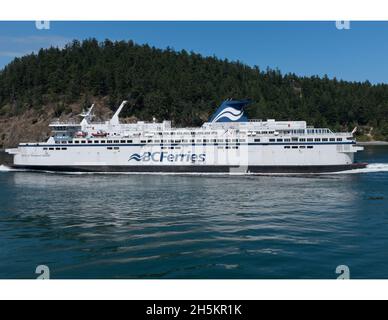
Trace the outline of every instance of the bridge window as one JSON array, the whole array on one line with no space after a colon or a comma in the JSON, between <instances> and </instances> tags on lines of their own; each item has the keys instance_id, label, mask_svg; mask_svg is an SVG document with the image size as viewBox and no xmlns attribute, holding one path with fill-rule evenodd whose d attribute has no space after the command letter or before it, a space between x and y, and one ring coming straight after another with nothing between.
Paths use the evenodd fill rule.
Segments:
<instances>
[{"instance_id":1,"label":"bridge window","mask_svg":"<svg viewBox=\"0 0 388 320\"><path fill-rule=\"evenodd\" d=\"M261 139L254 139L254 142L261 142Z\"/></svg>"},{"instance_id":2,"label":"bridge window","mask_svg":"<svg viewBox=\"0 0 388 320\"><path fill-rule=\"evenodd\" d=\"M341 138L337 138L338 143L339 142L343 141L343 139Z\"/></svg>"}]
</instances>

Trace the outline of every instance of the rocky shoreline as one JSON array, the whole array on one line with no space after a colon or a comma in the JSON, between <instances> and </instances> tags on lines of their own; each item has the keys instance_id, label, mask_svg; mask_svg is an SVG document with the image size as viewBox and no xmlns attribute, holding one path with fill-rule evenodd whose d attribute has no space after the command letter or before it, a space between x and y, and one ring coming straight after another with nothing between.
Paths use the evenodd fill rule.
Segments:
<instances>
[{"instance_id":1,"label":"rocky shoreline","mask_svg":"<svg viewBox=\"0 0 388 320\"><path fill-rule=\"evenodd\" d=\"M369 141L367 142L358 142L357 144L361 146L388 146L388 142L384 141Z\"/></svg>"}]
</instances>

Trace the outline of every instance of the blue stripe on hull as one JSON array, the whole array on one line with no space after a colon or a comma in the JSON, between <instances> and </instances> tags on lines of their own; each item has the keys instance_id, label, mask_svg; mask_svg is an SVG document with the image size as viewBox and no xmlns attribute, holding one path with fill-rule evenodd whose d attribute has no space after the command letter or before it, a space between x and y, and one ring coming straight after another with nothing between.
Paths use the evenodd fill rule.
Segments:
<instances>
[{"instance_id":1,"label":"blue stripe on hull","mask_svg":"<svg viewBox=\"0 0 388 320\"><path fill-rule=\"evenodd\" d=\"M144 173L219 173L240 172L239 167L233 166L207 166L203 165L197 166L158 166L145 165L141 166L13 166L13 168L18 169L41 171L66 172L121 172ZM364 168L368 165L364 163L356 163L349 165L312 166L249 166L247 173L266 173L270 174L283 173L303 173L308 174L313 173L338 172L356 169Z\"/></svg>"}]
</instances>

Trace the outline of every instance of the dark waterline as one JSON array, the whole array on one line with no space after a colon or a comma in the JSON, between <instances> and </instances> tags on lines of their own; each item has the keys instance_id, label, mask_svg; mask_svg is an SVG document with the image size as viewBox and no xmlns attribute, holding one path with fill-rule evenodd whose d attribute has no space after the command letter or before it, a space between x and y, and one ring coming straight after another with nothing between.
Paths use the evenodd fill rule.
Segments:
<instances>
[{"instance_id":1,"label":"dark waterline","mask_svg":"<svg viewBox=\"0 0 388 320\"><path fill-rule=\"evenodd\" d=\"M247 278L258 279L317 278L334 279L336 266L345 264L350 267L352 278L388 278L388 172L304 177L227 177L140 175L63 175L20 172L0 172L0 278L34 278L36 265L49 265L52 278ZM368 147L358 161L388 164L388 147Z\"/></svg>"}]
</instances>

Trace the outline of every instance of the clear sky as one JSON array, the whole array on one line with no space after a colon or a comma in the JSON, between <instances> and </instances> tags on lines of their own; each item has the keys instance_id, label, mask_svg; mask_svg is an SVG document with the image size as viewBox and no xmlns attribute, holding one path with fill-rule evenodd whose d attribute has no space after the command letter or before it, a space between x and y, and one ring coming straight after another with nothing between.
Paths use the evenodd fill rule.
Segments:
<instances>
[{"instance_id":1,"label":"clear sky","mask_svg":"<svg viewBox=\"0 0 388 320\"><path fill-rule=\"evenodd\" d=\"M214 55L232 60L239 60L249 65L257 65L262 69L269 67L278 68L284 73L292 72L301 75L326 75L352 81L363 81L368 80L374 83L388 83L388 22L351 22L351 30L338 30L334 22L51 22L50 30L39 30L35 28L35 22L0 22L0 68L2 68L15 57L30 53L44 47L56 46L61 47L74 39L84 39L94 37L100 40L108 39L115 40L132 40L140 44L146 44L161 48L171 47L177 50L185 49L206 55Z\"/></svg>"}]
</instances>

